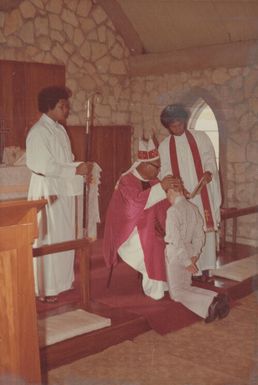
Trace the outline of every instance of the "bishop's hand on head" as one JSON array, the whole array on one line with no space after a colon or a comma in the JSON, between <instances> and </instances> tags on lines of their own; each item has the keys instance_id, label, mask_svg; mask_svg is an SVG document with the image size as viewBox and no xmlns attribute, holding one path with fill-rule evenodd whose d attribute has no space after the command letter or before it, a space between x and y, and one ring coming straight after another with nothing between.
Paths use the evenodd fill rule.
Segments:
<instances>
[{"instance_id":1,"label":"bishop's hand on head","mask_svg":"<svg viewBox=\"0 0 258 385\"><path fill-rule=\"evenodd\" d=\"M168 189L178 188L182 186L182 182L180 178L175 177L171 175L167 175L160 182L162 187L165 192L167 192Z\"/></svg>"}]
</instances>

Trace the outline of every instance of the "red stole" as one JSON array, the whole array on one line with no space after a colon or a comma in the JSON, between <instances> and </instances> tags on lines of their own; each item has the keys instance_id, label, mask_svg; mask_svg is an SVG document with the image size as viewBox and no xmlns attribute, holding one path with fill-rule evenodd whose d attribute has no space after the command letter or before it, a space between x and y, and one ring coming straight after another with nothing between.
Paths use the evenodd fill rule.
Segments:
<instances>
[{"instance_id":1,"label":"red stole","mask_svg":"<svg viewBox=\"0 0 258 385\"><path fill-rule=\"evenodd\" d=\"M200 155L198 147L196 143L195 139L189 130L185 130L186 137L188 141L190 149L191 150L196 172L197 177L198 181L202 178L204 172L203 169ZM206 225L207 231L214 231L214 223L211 210L211 207L208 194L207 186L205 185L201 191L201 198L204 210L205 221ZM171 165L172 171L174 176L180 177L180 174L178 162L176 148L174 135L171 135L170 140L170 155Z\"/></svg>"}]
</instances>

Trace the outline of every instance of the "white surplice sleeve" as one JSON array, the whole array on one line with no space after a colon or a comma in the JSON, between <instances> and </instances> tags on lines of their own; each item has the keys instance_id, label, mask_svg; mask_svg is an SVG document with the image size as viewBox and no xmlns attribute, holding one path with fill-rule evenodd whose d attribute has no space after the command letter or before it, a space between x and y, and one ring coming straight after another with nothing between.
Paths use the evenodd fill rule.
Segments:
<instances>
[{"instance_id":1,"label":"white surplice sleeve","mask_svg":"<svg viewBox=\"0 0 258 385\"><path fill-rule=\"evenodd\" d=\"M212 143L208 135L204 132L198 132L199 150L200 150L203 167L204 172L209 170L212 174L216 174L218 172L216 160L215 151Z\"/></svg>"},{"instance_id":2,"label":"white surplice sleeve","mask_svg":"<svg viewBox=\"0 0 258 385\"><path fill-rule=\"evenodd\" d=\"M157 184L151 187L150 193L147 201L145 207L145 209L148 209L150 207L163 200L166 199L166 194L162 187L160 183L157 183Z\"/></svg>"},{"instance_id":3,"label":"white surplice sleeve","mask_svg":"<svg viewBox=\"0 0 258 385\"><path fill-rule=\"evenodd\" d=\"M34 199L38 199L38 197L53 195L74 196L83 194L83 177L80 175L76 175L76 167L82 162L73 162L74 158L72 152L69 138L64 127L58 123L53 121L47 116L43 114L37 123L31 128L26 141L26 160L27 166L32 172L28 196Z\"/></svg>"},{"instance_id":4,"label":"white surplice sleeve","mask_svg":"<svg viewBox=\"0 0 258 385\"><path fill-rule=\"evenodd\" d=\"M56 139L51 137L53 136L48 136L44 130L34 130L32 129L28 136L26 143L26 160L28 168L37 173L40 173L46 176L62 178L71 177L75 175L77 165L81 162L73 162L72 157L66 161L64 156L60 157L60 159L57 158L56 154L53 154L54 147L57 146ZM60 146L68 147L68 143L66 141L64 136ZM55 143L50 143L52 139ZM63 150L65 156L65 147ZM58 151L58 147L56 150Z\"/></svg>"},{"instance_id":5,"label":"white surplice sleeve","mask_svg":"<svg viewBox=\"0 0 258 385\"><path fill-rule=\"evenodd\" d=\"M215 218L217 225L220 221L220 208L222 200L221 195L220 181L218 169L216 161L215 153L213 145L208 135L204 132L198 132L198 145L200 152L202 160L203 168L204 171L210 171L212 174L212 180L207 186L210 192L211 196L211 201L213 206Z\"/></svg>"},{"instance_id":6,"label":"white surplice sleeve","mask_svg":"<svg viewBox=\"0 0 258 385\"><path fill-rule=\"evenodd\" d=\"M162 179L167 175L168 175L172 174L170 156L170 151L169 147L170 139L170 135L162 141L159 146L159 150L161 165L160 171L158 177L160 178L158 179Z\"/></svg>"}]
</instances>

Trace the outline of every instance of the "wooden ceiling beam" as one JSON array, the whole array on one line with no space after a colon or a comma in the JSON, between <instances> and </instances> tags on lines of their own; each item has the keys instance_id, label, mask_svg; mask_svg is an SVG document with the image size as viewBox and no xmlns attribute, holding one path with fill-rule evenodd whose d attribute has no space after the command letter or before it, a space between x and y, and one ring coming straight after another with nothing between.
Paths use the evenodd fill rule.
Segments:
<instances>
[{"instance_id":1,"label":"wooden ceiling beam","mask_svg":"<svg viewBox=\"0 0 258 385\"><path fill-rule=\"evenodd\" d=\"M106 13L110 18L119 34L122 36L131 54L131 55L140 54L144 53L144 48L142 43L138 35L133 26L123 11L121 7L116 0L92 0L93 4L99 5L103 8Z\"/></svg>"},{"instance_id":2,"label":"wooden ceiling beam","mask_svg":"<svg viewBox=\"0 0 258 385\"><path fill-rule=\"evenodd\" d=\"M252 41L230 43L226 44L221 44L209 46L179 50L175 50L172 52L166 54L162 53L158 54L148 54L132 56L129 58L130 68L130 72L132 76L159 75L166 73L188 72L194 70L203 70L209 68L213 68L224 67L229 68L246 66L252 64L258 63L258 40L250 40Z\"/></svg>"}]
</instances>

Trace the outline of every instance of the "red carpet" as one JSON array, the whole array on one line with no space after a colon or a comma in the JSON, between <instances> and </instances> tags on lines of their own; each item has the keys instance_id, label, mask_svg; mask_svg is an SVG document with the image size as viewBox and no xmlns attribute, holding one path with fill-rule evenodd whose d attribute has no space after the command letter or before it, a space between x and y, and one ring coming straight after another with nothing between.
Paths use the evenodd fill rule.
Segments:
<instances>
[{"instance_id":1,"label":"red carpet","mask_svg":"<svg viewBox=\"0 0 258 385\"><path fill-rule=\"evenodd\" d=\"M158 301L152 299L144 295L141 288L141 283L137 273L122 261L114 270L110 287L106 288L108 272L106 268L101 267L94 273L91 287L92 293L92 297L97 301L111 307L121 308L127 311L143 316L148 320L150 327L159 333L164 334L170 331L179 329L188 325L200 319L199 317L186 309L180 304L176 303L170 299L168 295L164 298Z\"/></svg>"},{"instance_id":2,"label":"red carpet","mask_svg":"<svg viewBox=\"0 0 258 385\"><path fill-rule=\"evenodd\" d=\"M99 241L98 244L94 247L91 262L91 300L101 303L113 308L119 308L129 312L143 316L148 322L151 328L162 334L185 327L201 319L182 305L171 300L167 294L163 299L156 301L144 295L141 288L141 283L137 272L121 261L114 269L111 283L109 289L106 286L109 271L104 265L104 261L101 255L101 245ZM37 310L41 312L55 308L61 305L74 303L79 301L78 281L76 278L75 288L59 295L59 299L58 304L43 304L37 301Z\"/></svg>"}]
</instances>

